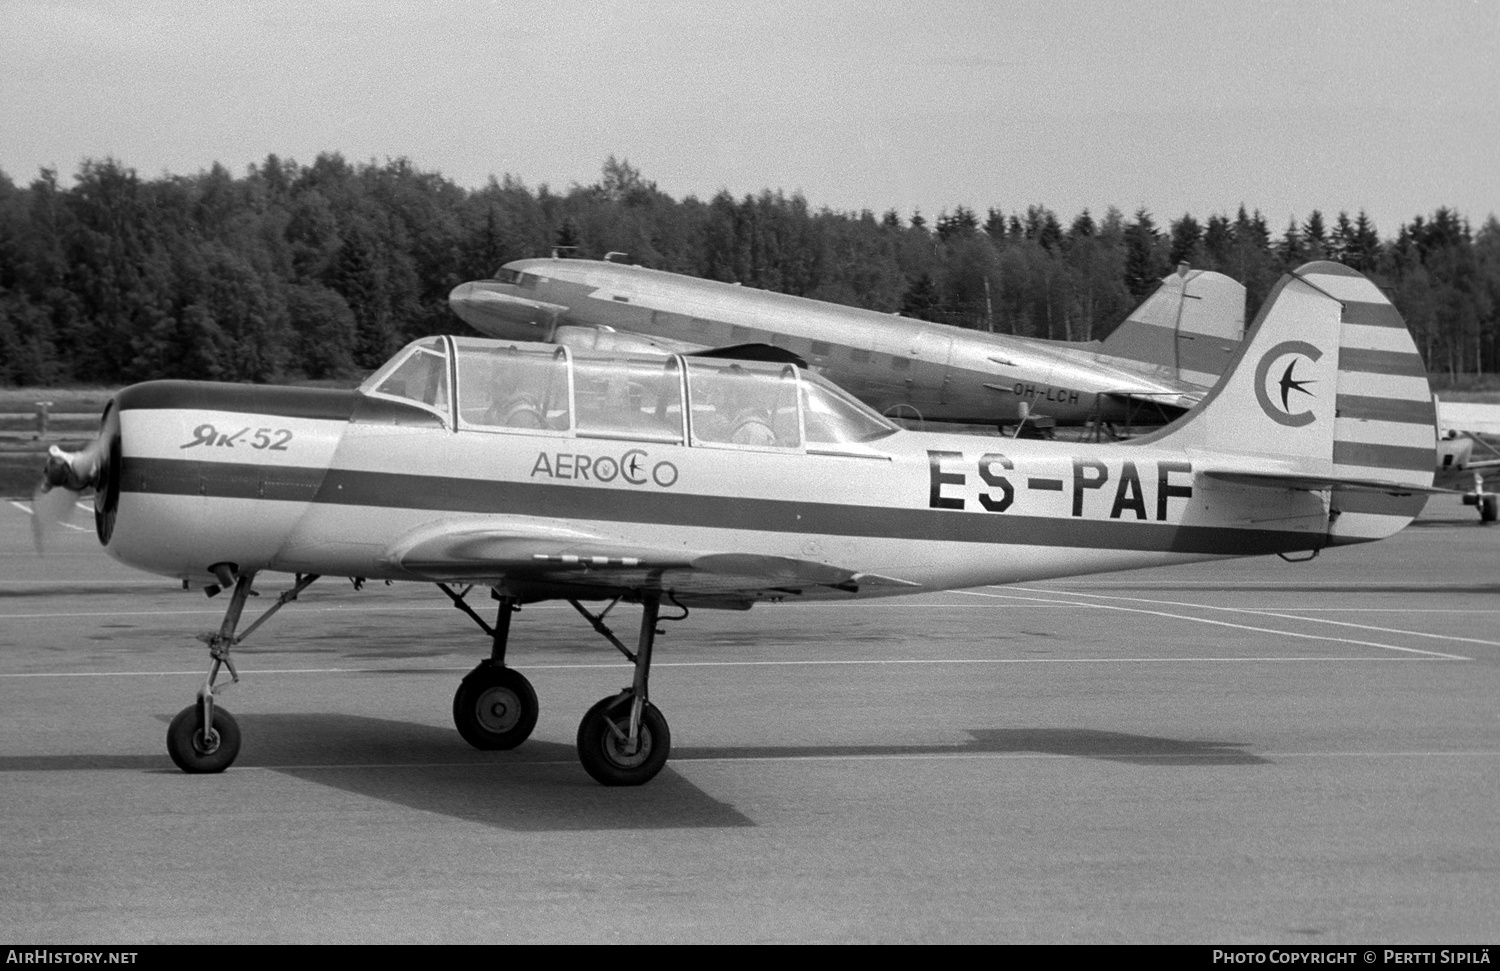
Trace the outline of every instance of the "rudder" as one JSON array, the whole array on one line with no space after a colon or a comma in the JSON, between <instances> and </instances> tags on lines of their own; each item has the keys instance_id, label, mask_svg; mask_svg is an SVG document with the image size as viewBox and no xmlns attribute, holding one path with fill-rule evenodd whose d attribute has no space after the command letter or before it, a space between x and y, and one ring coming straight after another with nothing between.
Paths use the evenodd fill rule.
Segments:
<instances>
[{"instance_id":1,"label":"rudder","mask_svg":"<svg viewBox=\"0 0 1500 971\"><path fill-rule=\"evenodd\" d=\"M1420 511L1435 472L1436 416L1423 362L1399 312L1370 280L1358 272L1333 262L1308 263L1282 278L1266 302L1238 358L1219 385L1178 424L1144 440L1223 456L1227 468L1244 470L1241 480L1258 476L1269 486L1279 473L1291 488L1330 490L1330 544L1377 539L1401 528Z\"/></svg>"}]
</instances>

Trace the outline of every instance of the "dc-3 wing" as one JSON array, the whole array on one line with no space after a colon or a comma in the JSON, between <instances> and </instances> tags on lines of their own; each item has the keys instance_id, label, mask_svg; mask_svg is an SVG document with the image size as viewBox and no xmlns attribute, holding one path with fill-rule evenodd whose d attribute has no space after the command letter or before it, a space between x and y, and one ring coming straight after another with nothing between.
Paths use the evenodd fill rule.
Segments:
<instances>
[{"instance_id":1,"label":"dc-3 wing","mask_svg":"<svg viewBox=\"0 0 1500 971\"><path fill-rule=\"evenodd\" d=\"M610 596L645 590L667 592L685 603L701 606L745 609L758 600L800 596L808 587L826 587L851 593L874 587L918 587L917 583L871 573L863 573L810 560L763 554L646 546L558 522L496 517L482 525L466 522L439 522L410 533L387 548L383 560L429 581L494 584L520 588L571 589L580 597L591 593Z\"/></svg>"}]
</instances>

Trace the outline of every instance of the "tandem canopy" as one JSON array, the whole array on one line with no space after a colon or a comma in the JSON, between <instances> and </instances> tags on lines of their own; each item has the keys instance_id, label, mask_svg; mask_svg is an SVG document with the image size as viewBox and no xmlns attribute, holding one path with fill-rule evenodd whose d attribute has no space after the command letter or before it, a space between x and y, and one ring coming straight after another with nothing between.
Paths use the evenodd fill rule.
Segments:
<instances>
[{"instance_id":1,"label":"tandem canopy","mask_svg":"<svg viewBox=\"0 0 1500 971\"><path fill-rule=\"evenodd\" d=\"M864 445L899 431L896 426L824 378L791 364L668 355L587 353L560 346L439 335L410 343L360 386L361 395L418 405L457 431L502 432L728 447L818 451Z\"/></svg>"}]
</instances>

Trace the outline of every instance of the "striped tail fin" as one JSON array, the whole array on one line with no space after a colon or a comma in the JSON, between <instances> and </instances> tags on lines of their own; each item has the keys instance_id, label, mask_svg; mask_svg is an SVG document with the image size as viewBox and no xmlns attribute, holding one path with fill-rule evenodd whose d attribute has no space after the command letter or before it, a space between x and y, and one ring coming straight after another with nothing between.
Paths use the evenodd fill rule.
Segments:
<instances>
[{"instance_id":1,"label":"striped tail fin","mask_svg":"<svg viewBox=\"0 0 1500 971\"><path fill-rule=\"evenodd\" d=\"M1328 261L1306 264L1281 279L1262 310L1238 358L1219 385L1179 423L1143 440L1202 453L1207 476L1246 485L1324 492L1328 495L1330 546L1382 538L1404 527L1421 509L1432 489L1436 460L1436 412L1423 361L1399 312L1370 280L1352 269Z\"/></svg>"}]
</instances>

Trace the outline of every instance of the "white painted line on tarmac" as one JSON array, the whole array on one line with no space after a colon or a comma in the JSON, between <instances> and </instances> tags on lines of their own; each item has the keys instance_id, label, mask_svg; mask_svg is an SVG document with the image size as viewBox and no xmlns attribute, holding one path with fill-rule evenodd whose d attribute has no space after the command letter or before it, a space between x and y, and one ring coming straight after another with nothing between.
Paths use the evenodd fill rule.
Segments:
<instances>
[{"instance_id":1,"label":"white painted line on tarmac","mask_svg":"<svg viewBox=\"0 0 1500 971\"><path fill-rule=\"evenodd\" d=\"M1189 622L1307 640L1327 641L1421 655L1448 660L1473 660L1463 656L1396 645L1323 635L1318 635L1259 627L1193 616L1186 614L1107 604L1074 601L1049 601L1056 603L1070 603L1077 607L1136 613ZM980 591L960 591L971 596L986 597L1001 599L1034 600L1039 598L1013 593L992 593Z\"/></svg>"},{"instance_id":2,"label":"white painted line on tarmac","mask_svg":"<svg viewBox=\"0 0 1500 971\"><path fill-rule=\"evenodd\" d=\"M53 523L55 525L81 532L94 532L93 528L80 526L64 522ZM12 500L8 503L14 507L29 515L34 515L33 510L28 506L18 501Z\"/></svg>"},{"instance_id":3,"label":"white painted line on tarmac","mask_svg":"<svg viewBox=\"0 0 1500 971\"><path fill-rule=\"evenodd\" d=\"M807 763L990 760L1006 761L1092 759L1109 761L1154 762L1253 759L1265 760L1370 758L1375 759L1492 759L1500 757L1500 750L1277 752L1231 749L1220 752L1192 752L1170 753L1098 751L1060 752L1017 751L1013 752L891 752L778 755L673 755L668 767L690 764ZM532 767L578 767L577 758L551 759L477 760L430 762L327 763L232 766L226 773L230 775L246 772L296 772L459 768L468 770L486 768L512 772ZM86 771L140 772L136 767L90 769ZM965 743L954 743L955 749Z\"/></svg>"},{"instance_id":4,"label":"white painted line on tarmac","mask_svg":"<svg viewBox=\"0 0 1500 971\"><path fill-rule=\"evenodd\" d=\"M188 616L207 615L220 617L225 613L221 607L189 610L105 611L0 614L0 620L11 619L42 619L92 617L172 616ZM300 614L353 612L366 613L405 613L417 611L432 611L453 610L453 606L446 604L424 605L314 607L304 606L299 609Z\"/></svg>"},{"instance_id":5,"label":"white painted line on tarmac","mask_svg":"<svg viewBox=\"0 0 1500 971\"><path fill-rule=\"evenodd\" d=\"M96 617L223 615L223 607L206 606L202 608L185 610L89 611L0 613L0 620L13 619L42 619ZM296 607L281 616L289 618L312 613L338 613L343 612L380 613L428 611L436 612L451 611L455 609L449 602L439 602L418 604L404 603L372 606L365 604L350 604L339 606L312 606L299 601ZM902 606L914 609L987 609L981 604L866 604L851 601L843 602L789 605L823 608L838 607L868 609L872 607L891 607ZM524 611L552 611L569 609L563 603L527 604ZM1077 605L1070 602L1059 601L1054 603L1038 603L1033 606L1049 609L1058 609ZM68 581L37 581L65 585ZM106 585L110 581L98 581Z\"/></svg>"},{"instance_id":6,"label":"white painted line on tarmac","mask_svg":"<svg viewBox=\"0 0 1500 971\"><path fill-rule=\"evenodd\" d=\"M164 593L180 589L161 579L78 580L67 579L17 580L0 581L0 588L36 586L55 586L62 585L70 587L129 585L136 586L151 586L160 587Z\"/></svg>"},{"instance_id":7,"label":"white painted line on tarmac","mask_svg":"<svg viewBox=\"0 0 1500 971\"><path fill-rule=\"evenodd\" d=\"M1395 634L1500 647L1500 641L1454 636L1422 631L1375 626L1322 618L1302 616L1298 614L1276 612L1272 609L1219 606L1136 597L1127 597L1078 592L1070 595L1105 600L1115 600L1208 610L1249 614L1340 626L1372 631L1387 634ZM1018 587L1013 589L1029 592L1051 592Z\"/></svg>"},{"instance_id":8,"label":"white painted line on tarmac","mask_svg":"<svg viewBox=\"0 0 1500 971\"><path fill-rule=\"evenodd\" d=\"M1281 663L1381 663L1470 659L1415 651L1423 657L1347 656L1141 657L1041 658L974 658L904 659L712 661L653 662L652 668L797 667L822 666L930 666L953 665L1118 664L1237 663L1252 664ZM367 674L409 675L414 674L469 672L475 665L418 667L367 667L359 668L265 669L245 668L243 678L262 675ZM204 676L204 669L200 668L160 671L104 671L0 673L0 679L29 679L52 678ZM629 670L624 660L616 662L555 663L510 665L519 671L608 669Z\"/></svg>"},{"instance_id":9,"label":"white painted line on tarmac","mask_svg":"<svg viewBox=\"0 0 1500 971\"><path fill-rule=\"evenodd\" d=\"M1364 590L1380 591L1387 590L1398 583L1401 589L1424 589L1438 591L1454 586L1453 581L1421 581L1402 579L1398 581L1347 581L1343 580L1312 582L1304 584L1288 581L1257 581L1232 579L1216 580L1190 580L1173 577L1152 583L1144 583L1138 580L1127 581L1085 580L1088 587L1102 589L1149 589L1169 583L1174 588L1195 588L1213 590L1229 589L1236 591L1268 590L1285 592L1288 588L1309 587L1332 587L1341 590L1359 591ZM1038 588L1057 593L1068 592L1060 589Z\"/></svg>"}]
</instances>

